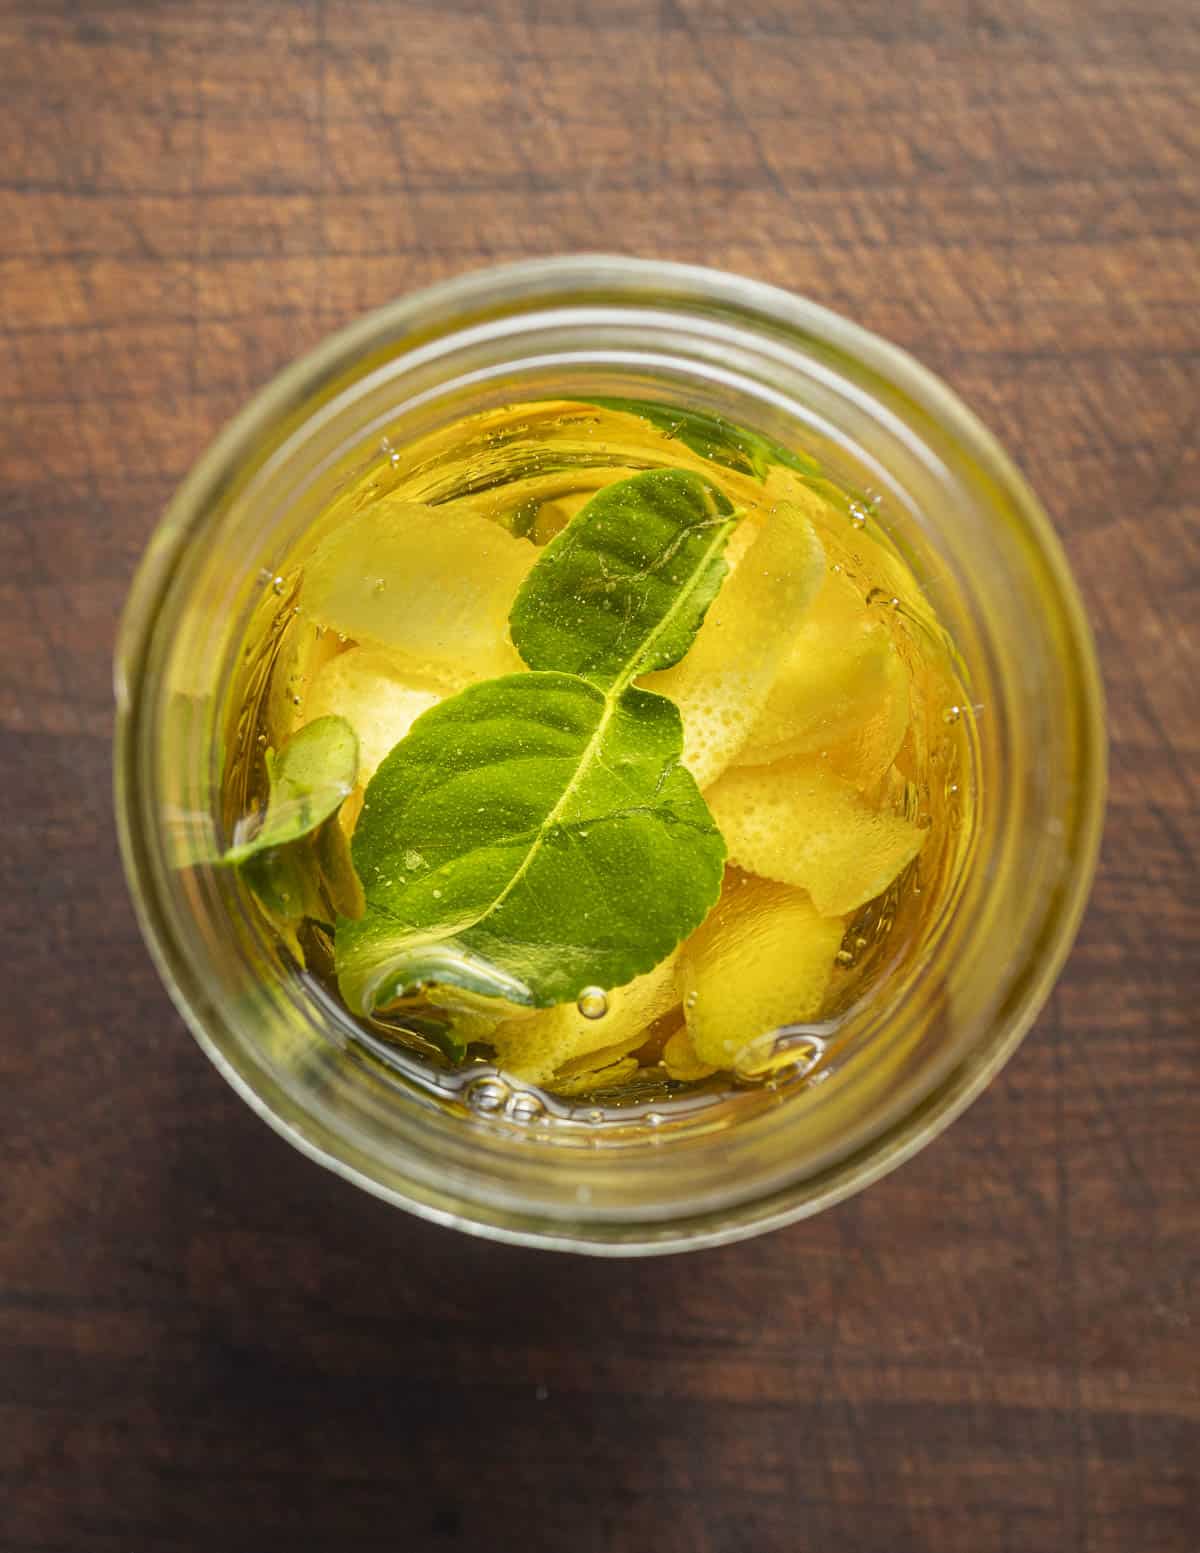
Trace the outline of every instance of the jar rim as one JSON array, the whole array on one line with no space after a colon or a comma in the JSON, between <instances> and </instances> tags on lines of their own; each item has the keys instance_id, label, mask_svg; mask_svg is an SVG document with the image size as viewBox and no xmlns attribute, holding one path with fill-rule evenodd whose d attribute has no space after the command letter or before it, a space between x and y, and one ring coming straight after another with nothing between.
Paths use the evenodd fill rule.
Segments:
<instances>
[{"instance_id":1,"label":"jar rim","mask_svg":"<svg viewBox=\"0 0 1200 1553\"><path fill-rule=\"evenodd\" d=\"M601 1254L630 1255L722 1244L813 1214L877 1179L929 1142L973 1100L1014 1052L1049 993L1073 942L1090 888L1103 824L1105 747L1101 684L1087 619L1058 538L1037 499L991 433L947 385L903 350L824 307L769 284L699 266L587 253L527 261L462 274L391 302L344 327L286 368L253 397L205 451L174 495L138 570L123 618L117 652L116 798L122 854L144 935L166 986L206 1054L251 1108L303 1152L351 1181L426 1218L493 1239ZM519 305L547 305L582 294L590 302L654 301L661 308L712 303L752 328L781 329L798 346L821 357L852 362L875 383L881 397L901 402L918 435L922 423L948 431L970 459L1001 489L1052 583L1063 629L1076 654L1082 710L1079 750L1081 804L1075 817L1074 869L1057 904L1052 936L996 1039L978 1059L955 1067L899 1117L824 1171L738 1203L655 1225L642 1220L602 1231L506 1212L502 1221L467 1215L425 1193L408 1194L372 1177L288 1120L241 1072L208 1029L208 1010L181 989L174 948L144 890L148 872L130 784L136 727L135 704L160 600L187 544L220 493L244 477L271 434L336 393L345 374L360 372L364 358L390 344L412 345L448 323L453 329L502 317Z\"/></svg>"}]
</instances>

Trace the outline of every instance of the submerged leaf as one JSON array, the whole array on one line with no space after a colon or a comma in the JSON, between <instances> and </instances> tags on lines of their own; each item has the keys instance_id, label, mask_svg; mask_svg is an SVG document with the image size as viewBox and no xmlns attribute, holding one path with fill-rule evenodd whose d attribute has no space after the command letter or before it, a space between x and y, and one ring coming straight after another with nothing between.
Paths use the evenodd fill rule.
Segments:
<instances>
[{"instance_id":1,"label":"submerged leaf","mask_svg":"<svg viewBox=\"0 0 1200 1553\"><path fill-rule=\"evenodd\" d=\"M286 844L316 829L337 809L356 784L359 745L353 729L343 718L329 715L309 723L287 741L278 755L267 752L269 788L267 807L259 824L253 819L239 823L238 832L249 829L250 835L235 835L235 843L219 860L226 864L241 864L254 855Z\"/></svg>"},{"instance_id":2,"label":"submerged leaf","mask_svg":"<svg viewBox=\"0 0 1200 1553\"><path fill-rule=\"evenodd\" d=\"M719 892L724 845L693 780L677 761L683 735L678 710L664 698L631 688L615 696L573 676L538 671L479 684L427 711L381 765L370 785L353 842L353 857L368 903L362 922L337 924L338 983L349 1007L363 1013L425 981L449 982L518 1003L542 1006L574 1000L588 984L617 987L650 969L701 921Z\"/></svg>"},{"instance_id":3,"label":"submerged leaf","mask_svg":"<svg viewBox=\"0 0 1200 1553\"><path fill-rule=\"evenodd\" d=\"M678 441L703 457L737 472L763 479L773 463L807 474L815 474L820 470L815 461L793 452L769 438L736 426L718 415L678 408L658 402L616 398L598 398L588 402L609 410L631 414L657 427L671 440Z\"/></svg>"},{"instance_id":4,"label":"submerged leaf","mask_svg":"<svg viewBox=\"0 0 1200 1553\"><path fill-rule=\"evenodd\" d=\"M241 867L242 876L267 911L281 922L297 923L307 917L328 922L331 915L321 896L318 875L307 847L285 845L252 854Z\"/></svg>"}]
</instances>

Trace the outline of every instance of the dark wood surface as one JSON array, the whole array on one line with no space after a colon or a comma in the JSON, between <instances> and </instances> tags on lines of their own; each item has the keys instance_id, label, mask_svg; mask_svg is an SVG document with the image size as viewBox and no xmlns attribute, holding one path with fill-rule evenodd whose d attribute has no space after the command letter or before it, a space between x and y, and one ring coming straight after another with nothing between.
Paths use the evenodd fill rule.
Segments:
<instances>
[{"instance_id":1,"label":"dark wood surface","mask_svg":"<svg viewBox=\"0 0 1200 1553\"><path fill-rule=\"evenodd\" d=\"M1197 820L1200 498L1200 14L1188 0L546 0L0 3L0 1151L0 1547L7 1553L454 1548L599 1553L1189 1553L1200 1547L1200 1279ZM819 1220L725 1251L642 1264L599 1264L485 1245L413 1222L317 1170L257 1122L207 1065L161 991L127 905L110 818L110 647L131 570L171 489L224 419L286 360L365 307L481 261L599 247L703 261L803 290L911 348L960 390L1021 460L1062 531L1097 630L1111 705L1112 802L1096 894L1068 971L1023 1050L968 1116L899 1173Z\"/></svg>"}]
</instances>

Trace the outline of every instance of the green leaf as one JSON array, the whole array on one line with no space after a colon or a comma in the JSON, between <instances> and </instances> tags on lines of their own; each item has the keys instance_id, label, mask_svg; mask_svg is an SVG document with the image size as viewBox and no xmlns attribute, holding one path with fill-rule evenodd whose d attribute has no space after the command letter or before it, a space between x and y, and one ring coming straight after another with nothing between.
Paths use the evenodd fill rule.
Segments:
<instances>
[{"instance_id":1,"label":"green leaf","mask_svg":"<svg viewBox=\"0 0 1200 1553\"><path fill-rule=\"evenodd\" d=\"M607 487L589 502L545 551L519 591L510 618L514 643L533 672L484 681L426 711L380 765L368 788L353 842L353 861L364 890L367 911L359 921L339 920L336 936L338 984L350 1009L364 1014L431 981L526 1005L547 1006L576 999L587 986L619 987L658 964L705 916L720 892L725 846L691 774L681 765L682 723L674 702L630 685L635 675L675 663L685 654L726 571L721 554L737 515L723 495L694 473L654 470Z\"/></svg>"},{"instance_id":2,"label":"green leaf","mask_svg":"<svg viewBox=\"0 0 1200 1553\"><path fill-rule=\"evenodd\" d=\"M763 480L772 464L779 464L807 475L819 475L819 466L815 460L793 452L771 439L732 424L718 415L679 409L662 403L619 398L598 398L586 402L615 411L635 415L662 430L669 439L678 441L703 457L730 469Z\"/></svg>"},{"instance_id":3,"label":"green leaf","mask_svg":"<svg viewBox=\"0 0 1200 1553\"><path fill-rule=\"evenodd\" d=\"M357 776L358 740L351 726L342 717L330 716L313 720L289 739L277 756L267 751L269 789L267 806L260 822L255 818L238 823L233 846L219 860L225 864L242 865L250 858L293 841L314 830L332 815L353 789ZM237 834L248 829L249 835Z\"/></svg>"},{"instance_id":4,"label":"green leaf","mask_svg":"<svg viewBox=\"0 0 1200 1553\"><path fill-rule=\"evenodd\" d=\"M738 517L728 499L700 475L660 469L614 483L595 495L545 550L521 587L510 615L512 641L530 668L570 672L602 685L631 681L636 675L672 665L686 653L727 570L721 553Z\"/></svg>"},{"instance_id":5,"label":"green leaf","mask_svg":"<svg viewBox=\"0 0 1200 1553\"><path fill-rule=\"evenodd\" d=\"M353 789L357 777L358 741L352 727L341 717L329 716L309 722L286 742L277 756L267 750L268 799L264 815L240 823L236 830L250 832L214 861L236 867L301 964L305 957L297 935L298 925L307 918L333 925L339 914L351 915L362 910L361 889L354 875L346 840L337 817L337 809Z\"/></svg>"},{"instance_id":6,"label":"green leaf","mask_svg":"<svg viewBox=\"0 0 1200 1553\"><path fill-rule=\"evenodd\" d=\"M328 922L330 913L321 895L319 876L308 846L284 845L255 852L240 865L241 874L267 911L281 922L298 922L306 917Z\"/></svg>"},{"instance_id":7,"label":"green leaf","mask_svg":"<svg viewBox=\"0 0 1200 1553\"><path fill-rule=\"evenodd\" d=\"M240 863L237 869L302 965L306 959L297 937L297 928L306 918L333 928L340 916L358 918L366 908L362 888L353 867L349 842L335 811L315 830L291 842L253 852Z\"/></svg>"},{"instance_id":8,"label":"green leaf","mask_svg":"<svg viewBox=\"0 0 1200 1553\"><path fill-rule=\"evenodd\" d=\"M239 873L269 917L299 964L306 965L305 953L298 937L298 929L306 917L328 923L332 915L321 892L319 878L310 842L306 839L256 852L239 865Z\"/></svg>"},{"instance_id":9,"label":"green leaf","mask_svg":"<svg viewBox=\"0 0 1200 1553\"><path fill-rule=\"evenodd\" d=\"M650 969L702 921L720 892L725 846L695 783L679 762L683 733L678 709L664 697L620 686L605 690L575 676L542 670L481 683L427 711L386 758L371 781L353 841L353 858L368 904L362 921L339 920L335 944L339 987L350 1009L365 1014L430 980L541 1007L574 999L591 983L613 988Z\"/></svg>"}]
</instances>

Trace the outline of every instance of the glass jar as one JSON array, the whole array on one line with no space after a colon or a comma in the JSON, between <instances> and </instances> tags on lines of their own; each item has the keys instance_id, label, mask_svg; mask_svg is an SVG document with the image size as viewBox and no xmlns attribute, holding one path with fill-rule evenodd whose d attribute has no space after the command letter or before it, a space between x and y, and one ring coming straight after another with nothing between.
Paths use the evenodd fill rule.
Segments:
<instances>
[{"instance_id":1,"label":"glass jar","mask_svg":"<svg viewBox=\"0 0 1200 1553\"><path fill-rule=\"evenodd\" d=\"M722 1243L807 1216L877 1179L932 1139L984 1088L1028 1030L1068 952L1088 892L1102 821L1105 755L1101 692L1089 631L1060 547L1038 502L992 437L946 387L902 352L826 310L766 285L704 269L609 256L533 261L465 276L390 305L352 325L279 375L226 429L182 484L151 543L127 604L116 660L116 800L124 861L143 931L171 996L217 1068L256 1111L297 1147L360 1186L434 1221L501 1240L603 1254L647 1254ZM216 833L226 706L249 613L284 555L365 448L422 436L468 413L522 400L602 395L663 400L713 412L816 456L841 481L880 494L879 515L958 644L978 713L978 823L956 890L910 975L885 983L821 1083L748 1089L717 1108L568 1125L539 1123L536 1101L492 1080L446 1096L373 1059L343 1012L268 941L231 871L188 864Z\"/></svg>"}]
</instances>

